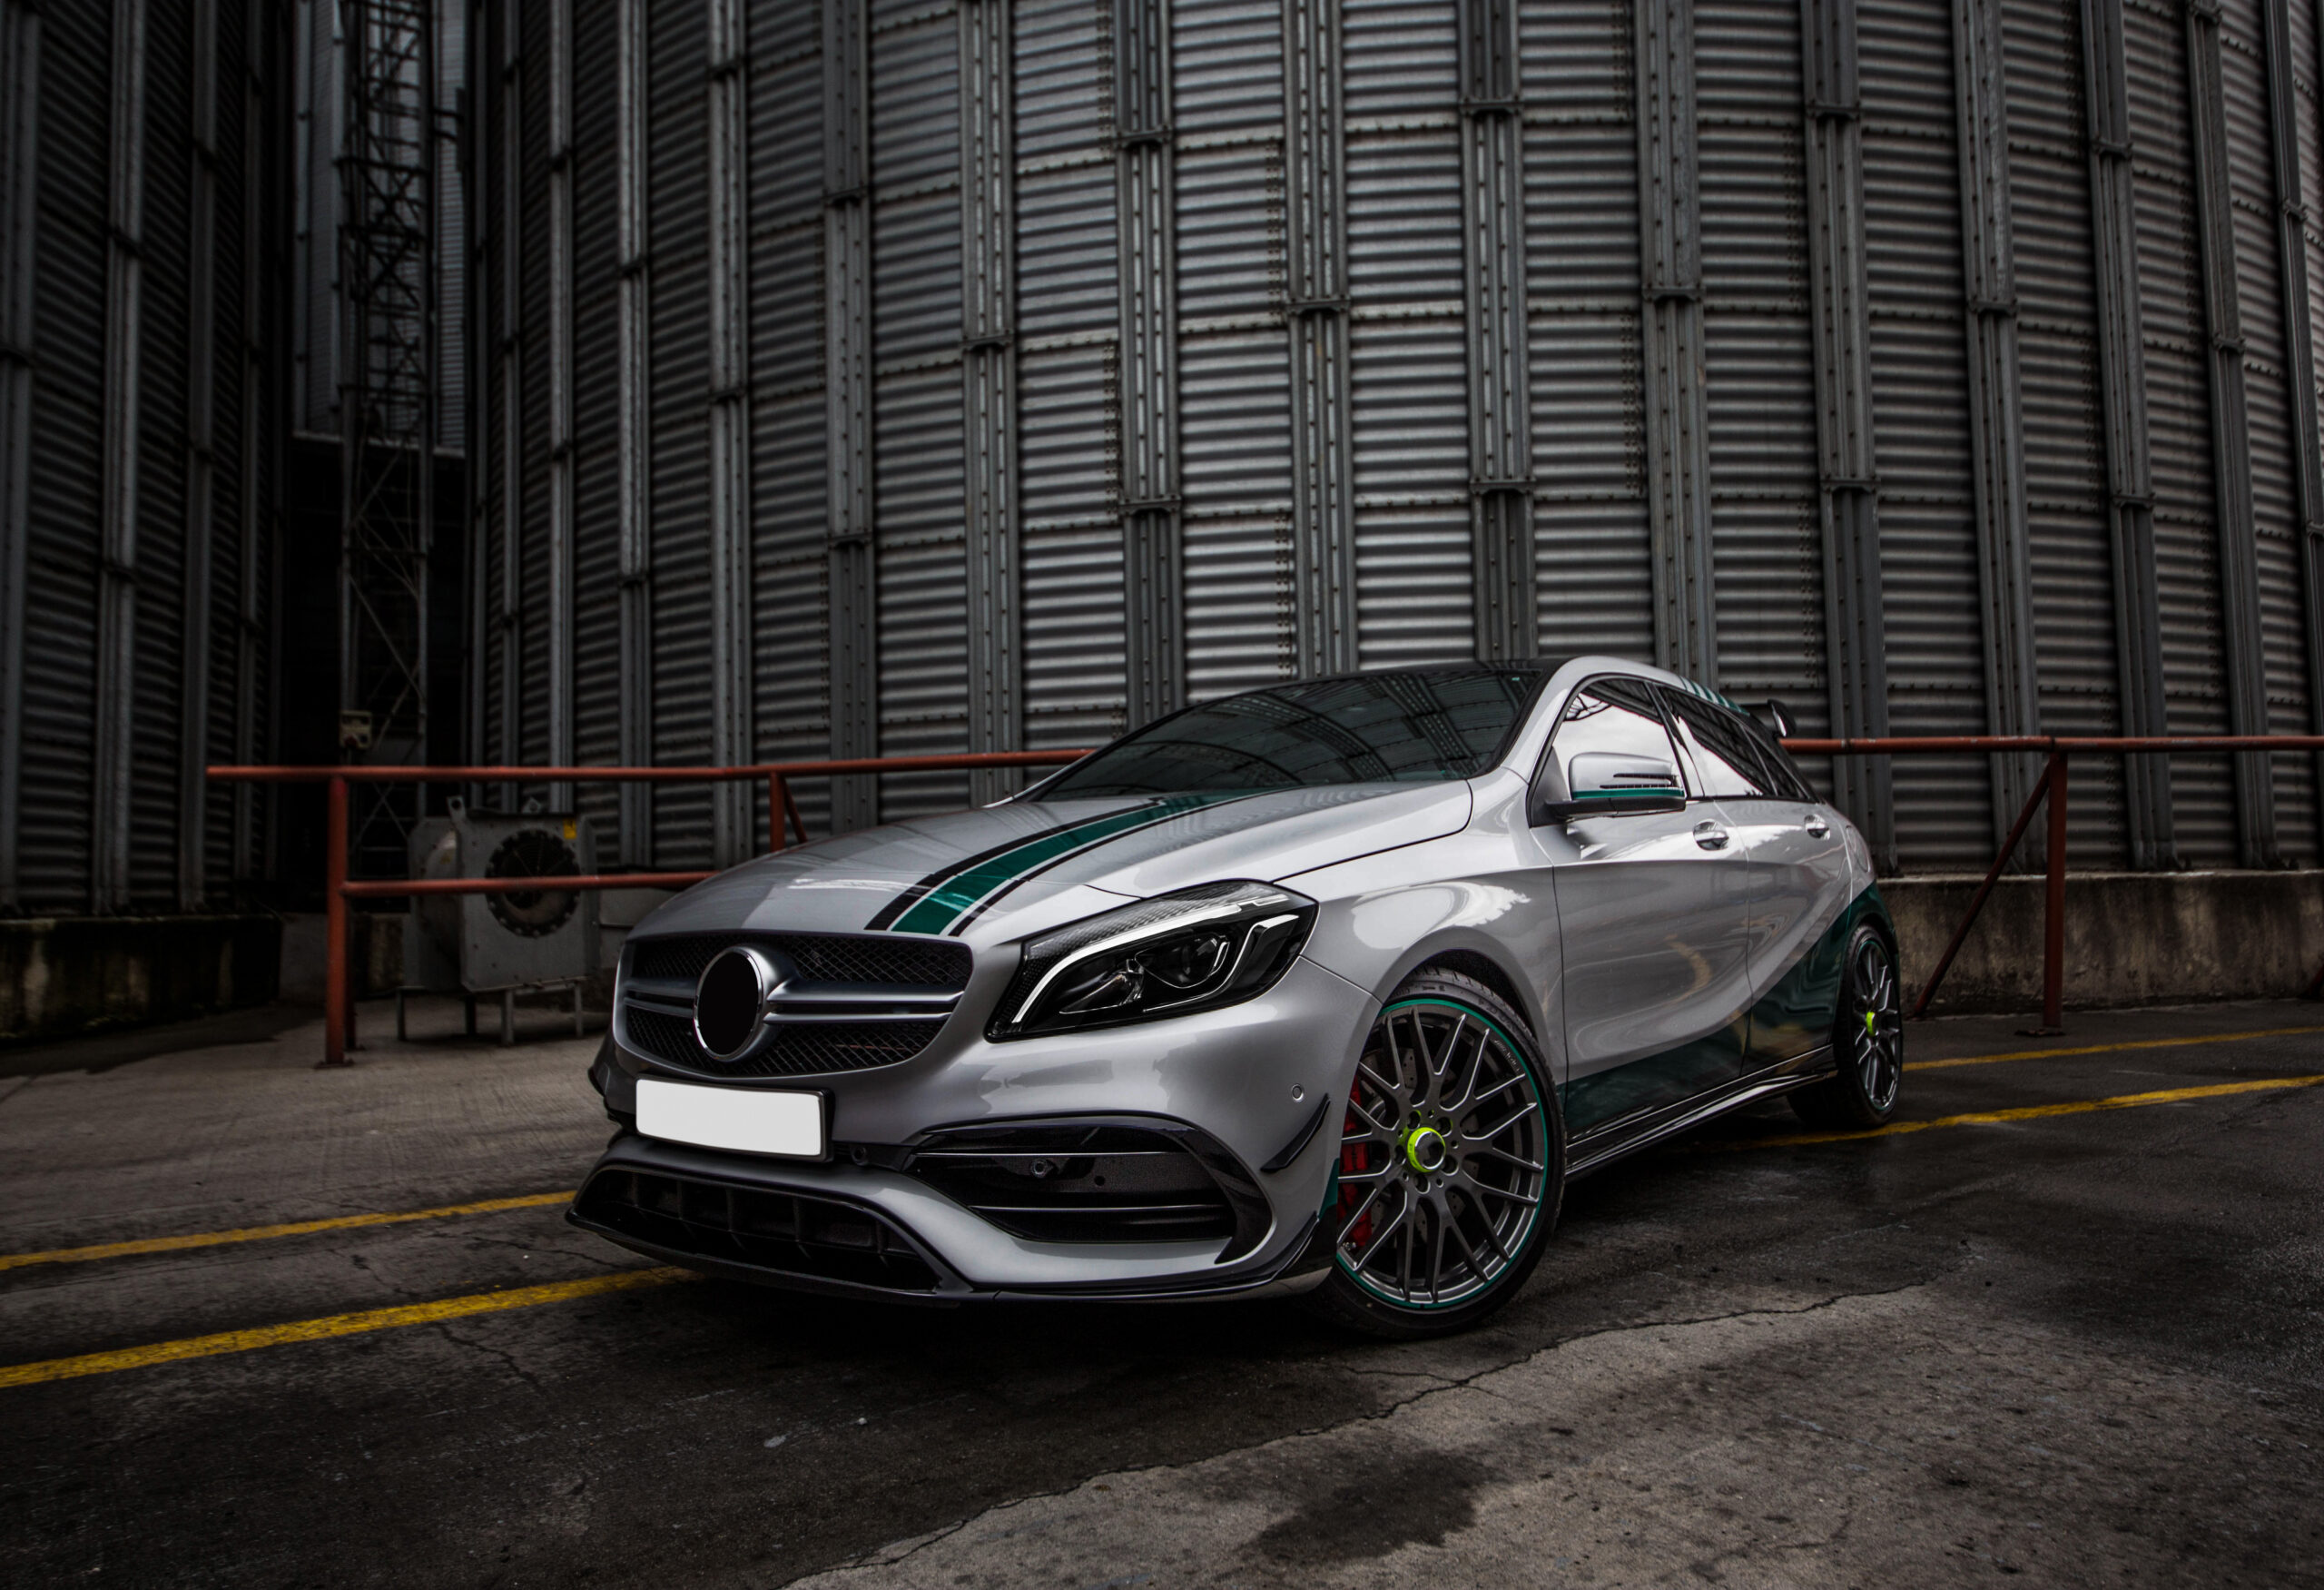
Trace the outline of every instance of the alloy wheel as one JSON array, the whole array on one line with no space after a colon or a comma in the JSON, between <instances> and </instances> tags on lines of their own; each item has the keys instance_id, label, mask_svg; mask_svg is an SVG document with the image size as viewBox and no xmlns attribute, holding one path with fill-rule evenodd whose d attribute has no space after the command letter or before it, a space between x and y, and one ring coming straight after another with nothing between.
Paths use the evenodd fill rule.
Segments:
<instances>
[{"instance_id":1,"label":"alloy wheel","mask_svg":"<svg viewBox=\"0 0 2324 1590\"><path fill-rule=\"evenodd\" d=\"M1479 1297L1520 1261L1540 1216L1550 1163L1549 1118L1534 1072L1502 1032L1475 1012L1446 1001L1426 999L1393 1003L1380 1016L1358 1067L1344 1123L1334 1209L1337 1265L1364 1290L1394 1306L1441 1309Z\"/></svg>"},{"instance_id":2,"label":"alloy wheel","mask_svg":"<svg viewBox=\"0 0 2324 1590\"><path fill-rule=\"evenodd\" d=\"M1898 982L1886 947L1876 937L1866 935L1856 946L1850 979L1854 998L1852 1059L1864 1098L1876 1112L1886 1113L1895 1103L1902 1080L1904 1032Z\"/></svg>"}]
</instances>

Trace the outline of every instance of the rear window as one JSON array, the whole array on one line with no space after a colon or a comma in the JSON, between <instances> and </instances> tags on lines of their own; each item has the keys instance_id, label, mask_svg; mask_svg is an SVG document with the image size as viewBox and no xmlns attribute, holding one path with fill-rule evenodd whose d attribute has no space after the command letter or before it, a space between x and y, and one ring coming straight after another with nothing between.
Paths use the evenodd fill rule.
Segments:
<instances>
[{"instance_id":1,"label":"rear window","mask_svg":"<svg viewBox=\"0 0 2324 1590\"><path fill-rule=\"evenodd\" d=\"M1180 712L1113 744L1039 790L1036 799L1279 789L1379 782L1425 783L1472 777L1496 764L1547 676L1528 670L1477 668L1395 672L1292 684L1225 698Z\"/></svg>"}]
</instances>

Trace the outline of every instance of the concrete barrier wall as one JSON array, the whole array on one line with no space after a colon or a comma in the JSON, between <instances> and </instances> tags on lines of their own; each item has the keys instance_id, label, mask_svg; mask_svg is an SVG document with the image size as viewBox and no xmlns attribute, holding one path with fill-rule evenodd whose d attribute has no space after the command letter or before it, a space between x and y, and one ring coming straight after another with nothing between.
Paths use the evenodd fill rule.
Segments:
<instances>
[{"instance_id":1,"label":"concrete barrier wall","mask_svg":"<svg viewBox=\"0 0 2324 1590\"><path fill-rule=\"evenodd\" d=\"M281 923L270 914L152 917L0 919L0 1042L64 1037L101 1029L175 1020L235 1007L266 1003L277 996Z\"/></svg>"},{"instance_id":2,"label":"concrete barrier wall","mask_svg":"<svg viewBox=\"0 0 2324 1590\"><path fill-rule=\"evenodd\" d=\"M2066 894L2065 1002L2083 1007L2287 996L2300 991L2324 957L2324 872L2069 874ZM2042 994L2045 885L2040 876L2001 879L1932 1007L1933 1012L2037 1011ZM1970 903L1978 879L1963 877L1889 880L1881 885L1897 924L1908 1002L1915 997Z\"/></svg>"}]
</instances>

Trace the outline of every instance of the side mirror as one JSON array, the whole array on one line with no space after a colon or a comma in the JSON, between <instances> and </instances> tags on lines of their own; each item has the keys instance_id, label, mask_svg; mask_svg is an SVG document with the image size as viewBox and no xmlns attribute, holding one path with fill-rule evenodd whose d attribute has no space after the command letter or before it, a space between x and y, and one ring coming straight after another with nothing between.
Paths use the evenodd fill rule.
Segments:
<instances>
[{"instance_id":1,"label":"side mirror","mask_svg":"<svg viewBox=\"0 0 2324 1590\"><path fill-rule=\"evenodd\" d=\"M1796 720L1785 703L1771 697L1764 703L1762 709L1778 739L1794 738L1797 733Z\"/></svg>"},{"instance_id":2,"label":"side mirror","mask_svg":"<svg viewBox=\"0 0 2324 1590\"><path fill-rule=\"evenodd\" d=\"M1658 758L1617 753L1590 752L1575 755L1570 767L1570 789L1553 757L1535 788L1531 819L1537 825L1581 817L1683 812L1688 801L1675 765Z\"/></svg>"}]
</instances>

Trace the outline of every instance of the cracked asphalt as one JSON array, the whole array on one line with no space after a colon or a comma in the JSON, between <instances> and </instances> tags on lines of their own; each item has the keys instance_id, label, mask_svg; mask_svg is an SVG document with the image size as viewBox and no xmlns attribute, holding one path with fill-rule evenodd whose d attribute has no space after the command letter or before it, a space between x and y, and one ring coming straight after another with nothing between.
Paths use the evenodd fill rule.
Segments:
<instances>
[{"instance_id":1,"label":"cracked asphalt","mask_svg":"<svg viewBox=\"0 0 2324 1590\"><path fill-rule=\"evenodd\" d=\"M1578 1184L1552 1251L1515 1304L1467 1337L1391 1347L1344 1338L1282 1305L913 1310L837 1305L712 1281L663 1285L0 1388L0 1584L960 1586L1981 1584L2298 1585L2324 1578L2324 1089L2299 1087L1816 1145L1750 1146L1797 1129L1777 1104ZM509 1052L456 1039L448 1006L343 1072L314 1072L315 1025L227 1021L176 1038L0 1054L0 1256L534 1194L573 1186L606 1131L582 1074L592 1044L543 1037ZM632 1271L639 1264L540 1206L0 1270L0 1366ZM2094 1049L1911 1073L1902 1114L1922 1119L2324 1072L2324 1008L2282 1003L2073 1014L2066 1038L2028 1041L1998 1017L1915 1027L1911 1060Z\"/></svg>"}]
</instances>

